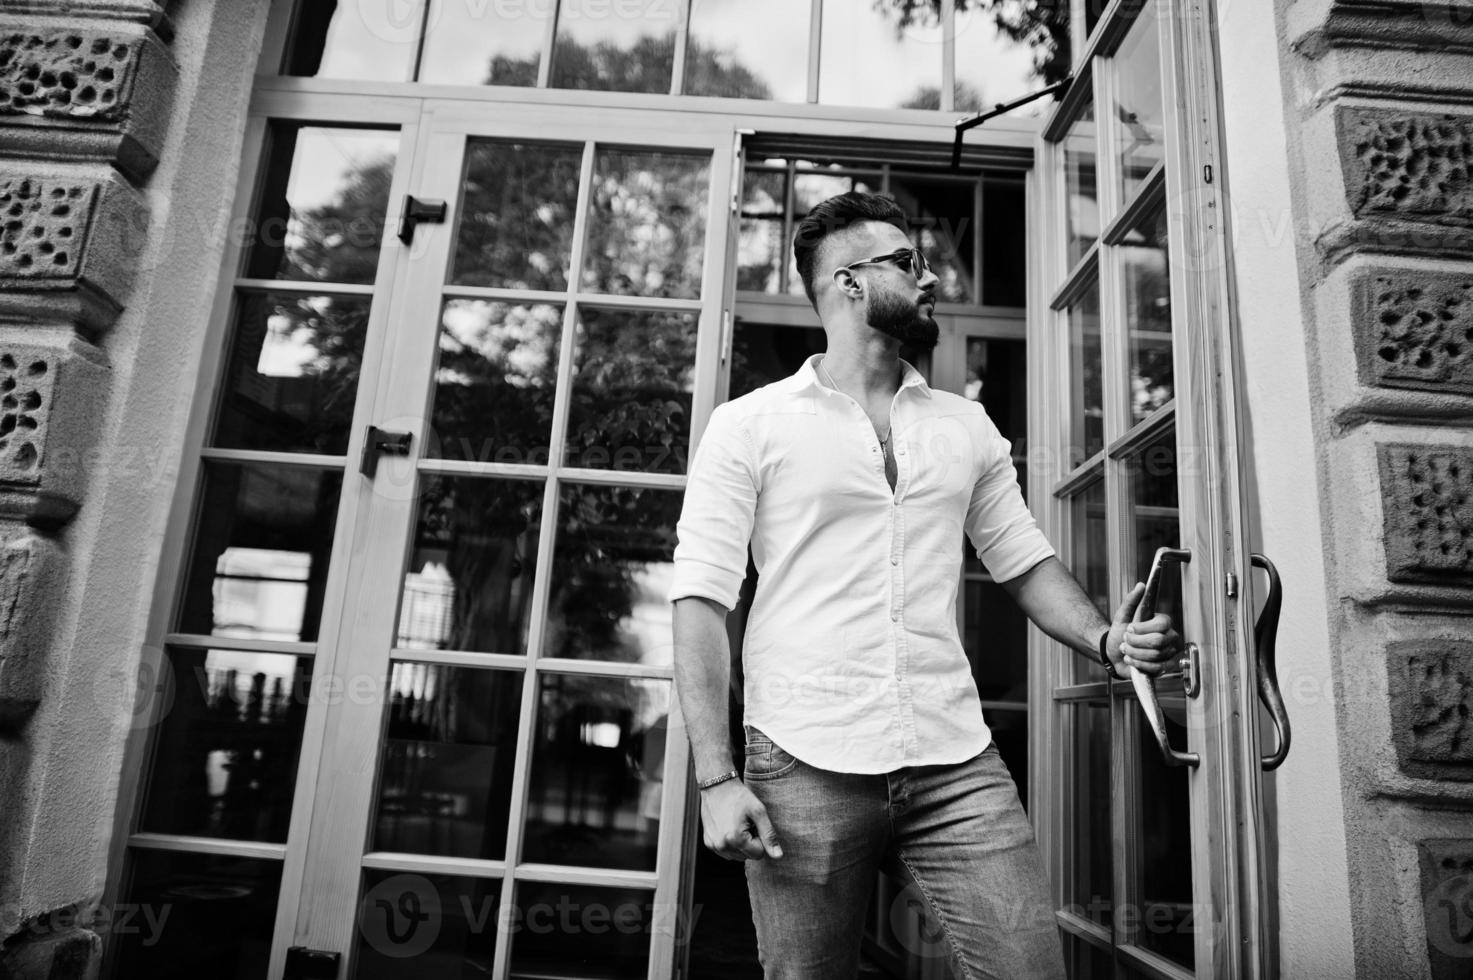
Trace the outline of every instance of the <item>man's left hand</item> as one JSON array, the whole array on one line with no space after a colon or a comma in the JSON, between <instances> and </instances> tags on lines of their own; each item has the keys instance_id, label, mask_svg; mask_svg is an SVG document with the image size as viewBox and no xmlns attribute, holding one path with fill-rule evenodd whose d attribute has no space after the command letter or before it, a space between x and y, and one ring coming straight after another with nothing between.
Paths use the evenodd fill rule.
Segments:
<instances>
[{"instance_id":1,"label":"man's left hand","mask_svg":"<svg viewBox=\"0 0 1473 980\"><path fill-rule=\"evenodd\" d=\"M1174 628L1170 616L1160 613L1139 622L1131 622L1145 591L1145 583L1137 583L1115 612L1106 646L1106 651L1119 677L1127 677L1129 673L1120 669L1123 663L1152 676L1161 673L1180 652L1181 638Z\"/></svg>"}]
</instances>

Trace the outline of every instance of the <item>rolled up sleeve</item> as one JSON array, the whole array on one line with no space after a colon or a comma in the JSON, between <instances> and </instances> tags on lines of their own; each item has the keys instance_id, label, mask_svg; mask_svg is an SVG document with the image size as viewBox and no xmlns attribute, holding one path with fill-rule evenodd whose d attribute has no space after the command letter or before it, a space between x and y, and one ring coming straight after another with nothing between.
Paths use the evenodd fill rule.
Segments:
<instances>
[{"instance_id":1,"label":"rolled up sleeve","mask_svg":"<svg viewBox=\"0 0 1473 980\"><path fill-rule=\"evenodd\" d=\"M758 486L754 447L749 434L727 404L715 409L692 461L677 530L673 580L667 597L672 601L693 595L710 599L730 610L735 606L747 565L747 551L754 523Z\"/></svg>"},{"instance_id":2,"label":"rolled up sleeve","mask_svg":"<svg viewBox=\"0 0 1473 980\"><path fill-rule=\"evenodd\" d=\"M1054 555L1055 551L1037 525L1023 498L1011 457L1010 444L984 414L982 418L982 463L980 475L973 489L967 513L966 532L979 557L995 581L1002 582L1017 577L1041 561Z\"/></svg>"}]
</instances>

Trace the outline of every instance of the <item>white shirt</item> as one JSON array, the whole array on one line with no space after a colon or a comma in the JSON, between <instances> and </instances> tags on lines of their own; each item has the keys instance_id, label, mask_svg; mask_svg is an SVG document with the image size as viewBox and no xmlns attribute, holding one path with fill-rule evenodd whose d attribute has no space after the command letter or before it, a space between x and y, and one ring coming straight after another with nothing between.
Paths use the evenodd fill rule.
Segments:
<instances>
[{"instance_id":1,"label":"white shirt","mask_svg":"<svg viewBox=\"0 0 1473 980\"><path fill-rule=\"evenodd\" d=\"M681 514L670 599L700 595L732 609L745 574L749 540L759 578L743 647L746 723L757 727L794 756L818 768L853 773L884 773L908 766L965 762L991 742L957 626L956 605L964 533L996 581L1012 579L1054 553L1022 501L1008 443L977 402L931 389L913 367L903 362L903 381L892 403L890 419L897 480L892 493L875 429L857 401L818 382L815 354L795 374L716 408L692 461Z\"/></svg>"}]
</instances>

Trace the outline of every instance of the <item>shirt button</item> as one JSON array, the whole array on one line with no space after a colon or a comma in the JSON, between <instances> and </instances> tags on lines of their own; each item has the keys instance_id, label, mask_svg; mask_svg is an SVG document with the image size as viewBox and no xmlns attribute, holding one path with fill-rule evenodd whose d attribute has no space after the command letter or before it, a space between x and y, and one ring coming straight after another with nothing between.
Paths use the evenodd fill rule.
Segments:
<instances>
[{"instance_id":1,"label":"shirt button","mask_svg":"<svg viewBox=\"0 0 1473 980\"><path fill-rule=\"evenodd\" d=\"M893 565L898 565L899 561L898 556L892 556L889 562Z\"/></svg>"},{"instance_id":2,"label":"shirt button","mask_svg":"<svg viewBox=\"0 0 1473 980\"><path fill-rule=\"evenodd\" d=\"M892 612L891 615L892 622L898 622L899 616L899 612Z\"/></svg>"}]
</instances>

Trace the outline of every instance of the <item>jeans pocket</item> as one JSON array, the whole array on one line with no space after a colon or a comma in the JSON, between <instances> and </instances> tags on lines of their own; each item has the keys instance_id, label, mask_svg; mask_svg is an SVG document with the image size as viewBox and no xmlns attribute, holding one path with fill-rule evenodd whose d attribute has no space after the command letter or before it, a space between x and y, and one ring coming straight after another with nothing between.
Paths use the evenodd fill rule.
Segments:
<instances>
[{"instance_id":1,"label":"jeans pocket","mask_svg":"<svg viewBox=\"0 0 1473 980\"><path fill-rule=\"evenodd\" d=\"M746 738L744 778L761 780L777 778L797 768L798 760L775 743L764 733L752 726L745 726Z\"/></svg>"}]
</instances>

